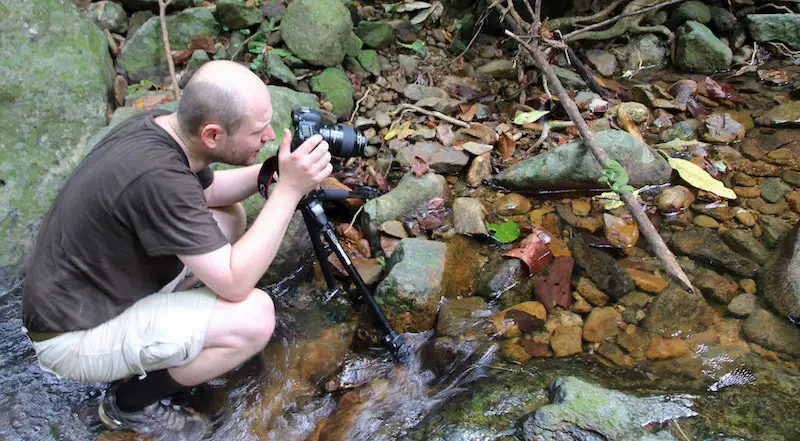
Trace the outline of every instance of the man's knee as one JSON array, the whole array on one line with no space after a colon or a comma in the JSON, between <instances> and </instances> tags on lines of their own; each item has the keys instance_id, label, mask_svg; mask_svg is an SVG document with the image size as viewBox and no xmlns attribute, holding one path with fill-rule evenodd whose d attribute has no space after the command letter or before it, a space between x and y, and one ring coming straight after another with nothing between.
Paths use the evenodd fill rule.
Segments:
<instances>
[{"instance_id":1,"label":"man's knee","mask_svg":"<svg viewBox=\"0 0 800 441\"><path fill-rule=\"evenodd\" d=\"M236 203L230 206L210 208L210 211L217 222L220 228L230 243L235 243L245 232L247 223L246 216L246 211L242 203Z\"/></svg>"},{"instance_id":2,"label":"man's knee","mask_svg":"<svg viewBox=\"0 0 800 441\"><path fill-rule=\"evenodd\" d=\"M253 345L262 348L267 344L273 333L275 326L275 311L273 302L270 296L265 292L259 289L254 289L242 305L248 312L247 317L248 321L244 327L244 337Z\"/></svg>"}]
</instances>

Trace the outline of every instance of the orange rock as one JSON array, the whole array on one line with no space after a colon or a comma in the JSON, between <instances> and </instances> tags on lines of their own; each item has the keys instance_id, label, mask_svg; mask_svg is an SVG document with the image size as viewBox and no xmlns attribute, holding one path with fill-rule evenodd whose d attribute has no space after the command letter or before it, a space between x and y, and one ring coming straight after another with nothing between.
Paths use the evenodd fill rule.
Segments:
<instances>
[{"instance_id":1,"label":"orange rock","mask_svg":"<svg viewBox=\"0 0 800 441\"><path fill-rule=\"evenodd\" d=\"M586 320L583 329L583 339L590 342L601 342L620 333L623 322L620 314L614 307L601 307L592 310Z\"/></svg>"},{"instance_id":2,"label":"orange rock","mask_svg":"<svg viewBox=\"0 0 800 441\"><path fill-rule=\"evenodd\" d=\"M655 337L650 340L650 342L646 352L646 358L653 360L659 360L677 357L684 355L688 352L688 346L684 340L677 338L672 338L668 339L659 337Z\"/></svg>"},{"instance_id":3,"label":"orange rock","mask_svg":"<svg viewBox=\"0 0 800 441\"><path fill-rule=\"evenodd\" d=\"M575 326L569 326L567 327L557 327L551 339L550 344L556 357L564 357L579 354L583 352L581 337L582 337L582 331L581 327Z\"/></svg>"},{"instance_id":4,"label":"orange rock","mask_svg":"<svg viewBox=\"0 0 800 441\"><path fill-rule=\"evenodd\" d=\"M631 276L635 283L636 287L646 292L654 293L656 294L661 292L669 286L669 282L657 275L630 268L624 268L627 273Z\"/></svg>"}]
</instances>

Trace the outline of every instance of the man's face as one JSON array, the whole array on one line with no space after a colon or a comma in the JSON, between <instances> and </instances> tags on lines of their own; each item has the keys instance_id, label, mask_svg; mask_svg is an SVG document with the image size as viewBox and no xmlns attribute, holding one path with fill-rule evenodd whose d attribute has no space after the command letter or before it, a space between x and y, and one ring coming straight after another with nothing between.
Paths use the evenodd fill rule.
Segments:
<instances>
[{"instance_id":1,"label":"man's face","mask_svg":"<svg viewBox=\"0 0 800 441\"><path fill-rule=\"evenodd\" d=\"M220 157L218 161L233 165L253 165L257 160L258 154L265 142L277 139L271 126L272 110L270 99L267 94L266 99L254 100L250 103L248 113L243 122L237 131L225 137L224 143L218 151Z\"/></svg>"}]
</instances>

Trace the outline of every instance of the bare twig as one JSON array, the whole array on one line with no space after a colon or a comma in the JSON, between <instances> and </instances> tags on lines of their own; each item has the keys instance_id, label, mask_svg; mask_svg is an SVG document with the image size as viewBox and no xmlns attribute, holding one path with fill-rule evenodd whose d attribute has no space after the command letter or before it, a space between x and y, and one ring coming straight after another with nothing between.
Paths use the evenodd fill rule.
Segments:
<instances>
[{"instance_id":1,"label":"bare twig","mask_svg":"<svg viewBox=\"0 0 800 441\"><path fill-rule=\"evenodd\" d=\"M565 27L570 27L585 23L590 23L604 18L611 14L619 5L625 3L627 0L616 0L608 6L606 8L595 14L590 16L566 17L562 18L558 18L548 22L548 27L553 30ZM540 15L537 16L541 19Z\"/></svg>"},{"instance_id":2,"label":"bare twig","mask_svg":"<svg viewBox=\"0 0 800 441\"><path fill-rule=\"evenodd\" d=\"M664 7L682 2L687 0L672 0L667 2L644 8L628 13L619 15L595 24L593 24L569 33L564 36L564 40L567 41L582 33L603 27L616 22L624 18L656 10Z\"/></svg>"},{"instance_id":3,"label":"bare twig","mask_svg":"<svg viewBox=\"0 0 800 441\"><path fill-rule=\"evenodd\" d=\"M570 121L559 121L555 120L546 122L543 126L543 130L540 136L537 140L527 151L530 152L539 148L546 140L550 133L551 129L556 128L565 128L574 126L574 122Z\"/></svg>"},{"instance_id":4,"label":"bare twig","mask_svg":"<svg viewBox=\"0 0 800 441\"><path fill-rule=\"evenodd\" d=\"M451 117L437 111L431 111L412 104L404 103L399 106L391 115L408 110L424 114L430 116L435 117L448 122L455 125L466 128L472 127L467 123Z\"/></svg>"},{"instance_id":5,"label":"bare twig","mask_svg":"<svg viewBox=\"0 0 800 441\"><path fill-rule=\"evenodd\" d=\"M511 31L506 30L505 34L517 41L522 47L532 55L539 69L543 72L559 99L564 109L578 129L585 145L591 152L597 162L602 166L610 159L608 155L599 143L574 102L562 85L555 72L537 45L530 45ZM656 255L664 265L667 272L675 280L688 292L694 293L694 289L691 283L679 265L675 257L649 219L639 203L631 193L622 193L621 198L636 221L642 234L647 239ZM506 22L511 28L522 29L520 25L512 22L512 18L506 17Z\"/></svg>"},{"instance_id":6,"label":"bare twig","mask_svg":"<svg viewBox=\"0 0 800 441\"><path fill-rule=\"evenodd\" d=\"M470 41L462 52L458 55L452 59L445 63L436 67L437 69L448 66L460 58L464 56L474 43L480 34L483 27L485 21L488 16L488 8L481 17L478 22L478 26L473 35Z\"/></svg>"},{"instance_id":7,"label":"bare twig","mask_svg":"<svg viewBox=\"0 0 800 441\"><path fill-rule=\"evenodd\" d=\"M180 90L176 76L174 64L171 53L166 22L166 6L173 0L168 0L165 4L165 0L158 0L162 39L172 85L173 92L176 100L180 100Z\"/></svg>"},{"instance_id":8,"label":"bare twig","mask_svg":"<svg viewBox=\"0 0 800 441\"><path fill-rule=\"evenodd\" d=\"M355 107L348 122L352 123L354 118L358 111L361 103L366 99L371 92L371 88L367 88L367 89L363 96L356 102Z\"/></svg>"},{"instance_id":9,"label":"bare twig","mask_svg":"<svg viewBox=\"0 0 800 441\"><path fill-rule=\"evenodd\" d=\"M249 42L259 35L259 32L254 32L253 34L246 39L238 46L236 50L233 54L229 59L230 61L234 61L234 59L238 56L242 49L246 47Z\"/></svg>"}]
</instances>

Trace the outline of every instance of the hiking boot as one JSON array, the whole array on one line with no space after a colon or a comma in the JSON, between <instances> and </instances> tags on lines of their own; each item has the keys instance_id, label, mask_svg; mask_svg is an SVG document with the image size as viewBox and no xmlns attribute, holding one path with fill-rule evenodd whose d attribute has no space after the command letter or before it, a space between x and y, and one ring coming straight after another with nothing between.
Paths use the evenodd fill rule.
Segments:
<instances>
[{"instance_id":1,"label":"hiking boot","mask_svg":"<svg viewBox=\"0 0 800 441\"><path fill-rule=\"evenodd\" d=\"M140 410L129 412L119 409L116 403L116 388L112 387L106 393L99 407L99 416L102 422L111 430L124 429L151 436L162 441L200 441L211 432L211 423L206 417L186 407L172 404L169 399L163 399Z\"/></svg>"}]
</instances>

